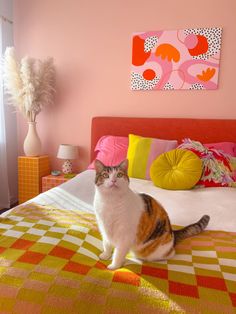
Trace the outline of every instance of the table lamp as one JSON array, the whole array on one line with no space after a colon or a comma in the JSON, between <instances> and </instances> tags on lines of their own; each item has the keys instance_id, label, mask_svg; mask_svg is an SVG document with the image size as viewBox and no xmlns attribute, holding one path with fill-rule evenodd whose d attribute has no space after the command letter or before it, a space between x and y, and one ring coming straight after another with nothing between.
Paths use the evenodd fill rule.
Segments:
<instances>
[{"instance_id":1,"label":"table lamp","mask_svg":"<svg viewBox=\"0 0 236 314\"><path fill-rule=\"evenodd\" d=\"M57 155L57 158L61 159L65 159L65 161L62 166L62 172L65 174L71 174L72 172L72 164L71 160L76 159L78 156L78 148L79 147L68 144L60 144Z\"/></svg>"}]
</instances>

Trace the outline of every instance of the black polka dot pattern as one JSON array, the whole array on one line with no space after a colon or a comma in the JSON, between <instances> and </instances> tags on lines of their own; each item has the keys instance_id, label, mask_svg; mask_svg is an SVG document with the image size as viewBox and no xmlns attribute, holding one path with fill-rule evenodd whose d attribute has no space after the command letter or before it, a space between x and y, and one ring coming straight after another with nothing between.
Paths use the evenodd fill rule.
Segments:
<instances>
[{"instance_id":1,"label":"black polka dot pattern","mask_svg":"<svg viewBox=\"0 0 236 314\"><path fill-rule=\"evenodd\" d=\"M198 55L199 56L192 56L193 59L198 59L205 60L209 59L210 56L213 56L219 52L221 47L222 28L196 28L194 29L185 29L184 31L185 35L193 34L198 35L202 35L206 37L208 42L208 50L206 53Z\"/></svg>"},{"instance_id":2,"label":"black polka dot pattern","mask_svg":"<svg viewBox=\"0 0 236 314\"><path fill-rule=\"evenodd\" d=\"M148 80L144 79L142 75L138 74L139 73L132 72L131 75L131 90L151 90L156 86L160 79L160 76L156 76L153 80Z\"/></svg>"},{"instance_id":3,"label":"black polka dot pattern","mask_svg":"<svg viewBox=\"0 0 236 314\"><path fill-rule=\"evenodd\" d=\"M194 85L193 83L189 89L190 90L201 90L205 89L203 85L198 83L195 83Z\"/></svg>"},{"instance_id":4,"label":"black polka dot pattern","mask_svg":"<svg viewBox=\"0 0 236 314\"><path fill-rule=\"evenodd\" d=\"M72 162L70 160L66 160L63 164L62 166L62 170L64 174L67 174L72 173Z\"/></svg>"},{"instance_id":5,"label":"black polka dot pattern","mask_svg":"<svg viewBox=\"0 0 236 314\"><path fill-rule=\"evenodd\" d=\"M146 39L144 45L144 51L147 52L151 51L156 45L158 41L158 37L156 36L151 36L147 38Z\"/></svg>"},{"instance_id":6,"label":"black polka dot pattern","mask_svg":"<svg viewBox=\"0 0 236 314\"><path fill-rule=\"evenodd\" d=\"M168 82L164 85L163 90L174 90L174 88L172 84Z\"/></svg>"}]
</instances>

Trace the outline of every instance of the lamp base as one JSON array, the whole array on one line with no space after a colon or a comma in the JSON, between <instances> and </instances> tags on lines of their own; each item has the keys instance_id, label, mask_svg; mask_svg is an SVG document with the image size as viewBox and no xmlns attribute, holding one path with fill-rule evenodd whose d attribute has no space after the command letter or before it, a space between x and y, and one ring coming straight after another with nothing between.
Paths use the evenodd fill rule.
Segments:
<instances>
[{"instance_id":1,"label":"lamp base","mask_svg":"<svg viewBox=\"0 0 236 314\"><path fill-rule=\"evenodd\" d=\"M72 162L70 160L66 160L63 164L62 167L62 171L64 174L68 174L72 173Z\"/></svg>"}]
</instances>

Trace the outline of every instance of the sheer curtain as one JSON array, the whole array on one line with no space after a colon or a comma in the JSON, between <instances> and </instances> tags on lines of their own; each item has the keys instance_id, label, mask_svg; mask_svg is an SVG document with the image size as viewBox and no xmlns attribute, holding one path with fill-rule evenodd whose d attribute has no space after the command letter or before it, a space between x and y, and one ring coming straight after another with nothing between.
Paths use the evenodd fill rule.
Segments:
<instances>
[{"instance_id":1,"label":"sheer curtain","mask_svg":"<svg viewBox=\"0 0 236 314\"><path fill-rule=\"evenodd\" d=\"M9 109L6 107L5 102L3 90L2 65L0 67L0 208L9 208L12 200L11 193L11 181L12 179L9 174L9 169L11 166L11 160L12 156L9 157L9 145L15 145L15 143L8 143L8 137L9 121L8 117L9 113ZM6 47L7 46L12 45L12 22L5 17L1 15L0 20L0 49L1 59ZM16 124L14 125L13 128L15 133ZM15 186L17 183L15 181Z\"/></svg>"}]
</instances>

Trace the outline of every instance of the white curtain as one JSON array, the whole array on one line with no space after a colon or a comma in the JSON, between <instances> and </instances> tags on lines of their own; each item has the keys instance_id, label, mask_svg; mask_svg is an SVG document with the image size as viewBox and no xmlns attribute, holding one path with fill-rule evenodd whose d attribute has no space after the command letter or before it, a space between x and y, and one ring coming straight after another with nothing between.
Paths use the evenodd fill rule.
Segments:
<instances>
[{"instance_id":1,"label":"white curtain","mask_svg":"<svg viewBox=\"0 0 236 314\"><path fill-rule=\"evenodd\" d=\"M1 62L0 71L0 208L9 208L11 202L10 183L9 170L8 172L9 166L9 162L7 152L7 148L9 144L7 144L7 114L8 110L6 107L4 97L3 89L2 68L2 64ZM2 16L0 18L0 53L1 59L7 45L12 45L12 25L9 20Z\"/></svg>"}]
</instances>

